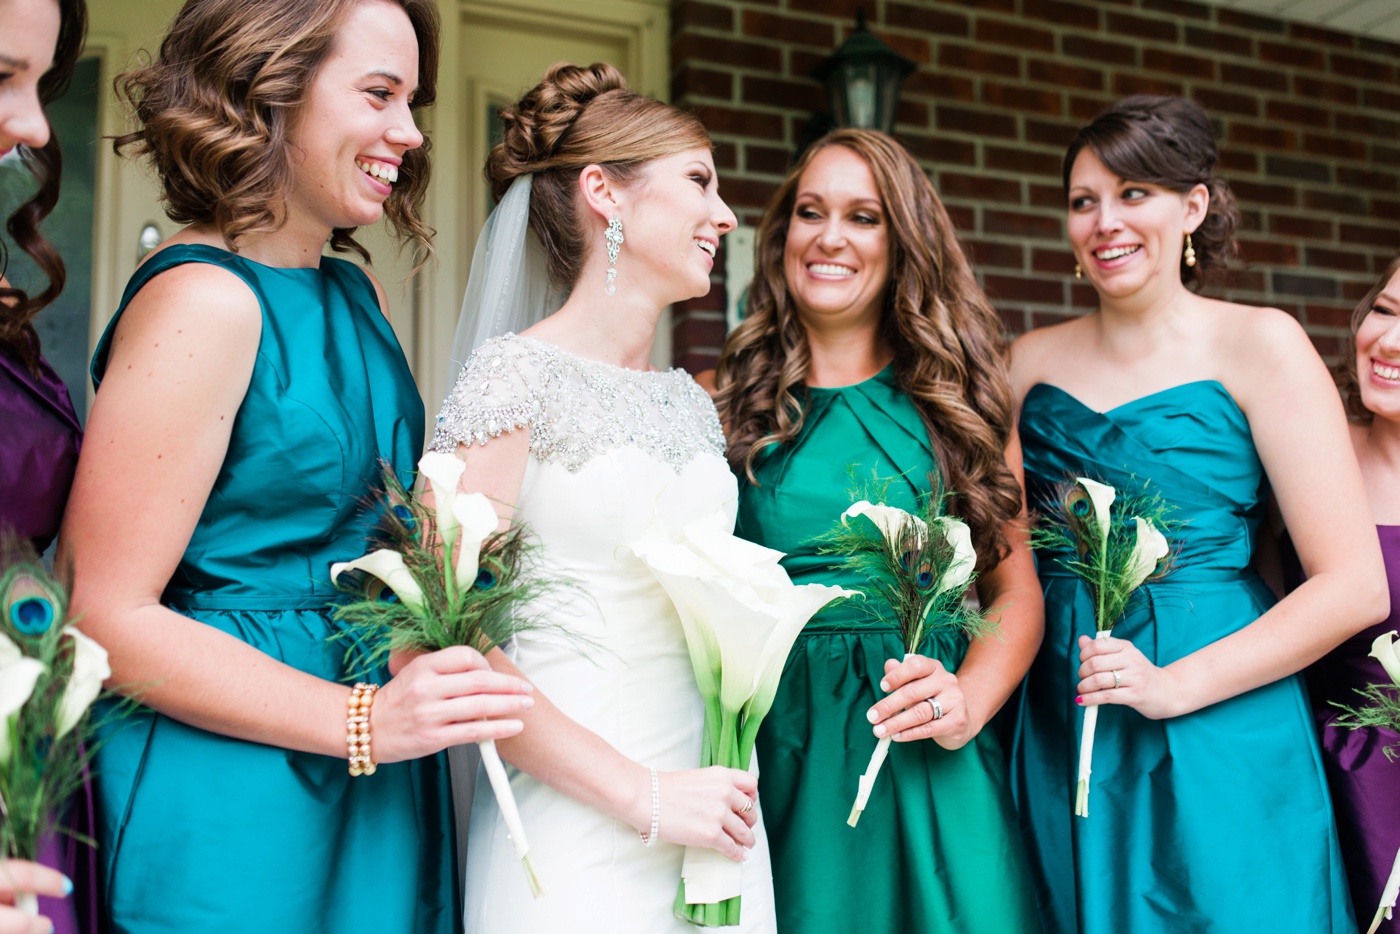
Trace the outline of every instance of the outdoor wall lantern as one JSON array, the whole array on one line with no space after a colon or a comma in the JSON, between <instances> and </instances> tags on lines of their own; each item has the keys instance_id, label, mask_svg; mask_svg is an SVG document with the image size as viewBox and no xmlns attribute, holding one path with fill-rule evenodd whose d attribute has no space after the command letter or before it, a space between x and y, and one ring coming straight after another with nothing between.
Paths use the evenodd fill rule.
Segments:
<instances>
[{"instance_id":1,"label":"outdoor wall lantern","mask_svg":"<svg viewBox=\"0 0 1400 934\"><path fill-rule=\"evenodd\" d=\"M835 126L877 129L890 134L893 130L897 105L903 81L917 67L916 63L900 54L868 30L864 9L857 10L856 28L839 48L813 70L812 76L825 83Z\"/></svg>"}]
</instances>

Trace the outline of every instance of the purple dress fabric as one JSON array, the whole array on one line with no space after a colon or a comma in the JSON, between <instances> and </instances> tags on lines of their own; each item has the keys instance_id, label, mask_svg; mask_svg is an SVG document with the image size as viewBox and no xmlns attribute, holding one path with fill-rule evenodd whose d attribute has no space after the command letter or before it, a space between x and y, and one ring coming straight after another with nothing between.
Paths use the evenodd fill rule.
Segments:
<instances>
[{"instance_id":1,"label":"purple dress fabric","mask_svg":"<svg viewBox=\"0 0 1400 934\"><path fill-rule=\"evenodd\" d=\"M1400 627L1400 526L1377 526L1390 590L1391 610L1388 619L1353 636L1305 671L1315 718L1321 734L1323 754L1356 917L1364 928L1374 915L1400 843L1400 759L1390 761L1383 749L1400 743L1400 735L1381 729L1350 729L1334 724L1341 712L1329 702L1356 706L1360 699L1355 691L1371 683L1387 684L1391 681L1379 662L1369 656L1374 638ZM1400 934L1400 912L1394 919L1381 921L1380 934Z\"/></svg>"},{"instance_id":2,"label":"purple dress fabric","mask_svg":"<svg viewBox=\"0 0 1400 934\"><path fill-rule=\"evenodd\" d=\"M42 358L38 378L8 354L0 351L0 502L0 528L12 529L42 553L57 534L75 472L82 429L64 383ZM41 848L40 862L61 870L76 882L74 896L67 899L40 898L40 911L54 922L55 934L76 934L96 931L96 866L94 850L66 836L54 836ZM91 788L85 785L67 822L76 832L91 836L93 829Z\"/></svg>"}]
</instances>

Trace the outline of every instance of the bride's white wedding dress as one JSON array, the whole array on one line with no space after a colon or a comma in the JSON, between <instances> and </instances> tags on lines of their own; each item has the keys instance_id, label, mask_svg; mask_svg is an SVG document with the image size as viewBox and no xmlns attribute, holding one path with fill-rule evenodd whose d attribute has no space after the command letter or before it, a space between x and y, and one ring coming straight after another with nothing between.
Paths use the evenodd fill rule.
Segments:
<instances>
[{"instance_id":1,"label":"bride's white wedding dress","mask_svg":"<svg viewBox=\"0 0 1400 934\"><path fill-rule=\"evenodd\" d=\"M523 672L563 712L634 760L663 772L699 766L703 713L678 615L662 587L625 546L642 538L655 521L676 528L721 508L732 517L737 503L737 484L723 457L723 437L713 404L685 371L641 372L587 360L530 337L508 335L483 343L468 361L439 418L433 445L438 450L488 443L503 432L528 428L530 455L515 512L540 544L543 572L569 579L576 585L546 598L548 619L587 640L587 645L538 634L518 637L512 655ZM664 842L644 848L635 828L551 789L527 773L509 770L545 898L532 899L485 775L475 782L467 852L465 916L466 934L590 934L693 934L695 929L672 914L684 848ZM756 844L743 868L742 933L775 931L767 841L760 816Z\"/></svg>"}]
</instances>

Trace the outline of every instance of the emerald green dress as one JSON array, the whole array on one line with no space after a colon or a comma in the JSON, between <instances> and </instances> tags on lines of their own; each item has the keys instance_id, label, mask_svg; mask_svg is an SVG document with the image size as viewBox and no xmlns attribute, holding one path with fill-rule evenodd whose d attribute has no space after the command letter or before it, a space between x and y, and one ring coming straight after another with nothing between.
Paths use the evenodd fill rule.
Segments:
<instances>
[{"instance_id":1,"label":"emerald green dress","mask_svg":"<svg viewBox=\"0 0 1400 934\"><path fill-rule=\"evenodd\" d=\"M789 656L772 711L765 720L757 744L762 802L770 841L779 930L815 934L931 934L999 931L1032 934L1040 929L1010 795L1003 750L988 729L959 751L948 751L931 741L893 744L857 829L846 824L861 776L877 743L865 711L885 694L879 688L885 660L904 655L895 627L871 618L856 600L823 611L806 626ZM817 555L810 539L828 529L851 503L849 466L903 478L893 486L889 504L912 510L937 467L926 430L915 406L898 388L892 367L861 384L834 389L810 388L803 430L793 442L766 449L755 468L756 482L741 489L737 533L743 537L787 553L783 563L794 582L858 586L857 577ZM965 638L936 635L922 650L955 671L967 649Z\"/></svg>"}]
</instances>

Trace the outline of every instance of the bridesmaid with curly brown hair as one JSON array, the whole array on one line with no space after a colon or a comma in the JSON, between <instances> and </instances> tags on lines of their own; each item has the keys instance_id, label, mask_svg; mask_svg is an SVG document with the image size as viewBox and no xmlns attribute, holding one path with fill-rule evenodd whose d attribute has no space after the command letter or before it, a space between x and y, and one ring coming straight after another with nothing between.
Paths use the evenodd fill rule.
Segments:
<instances>
[{"instance_id":1,"label":"bridesmaid with curly brown hair","mask_svg":"<svg viewBox=\"0 0 1400 934\"><path fill-rule=\"evenodd\" d=\"M949 509L969 524L978 556L978 597L1000 624L1000 637L975 640L935 633L907 660L897 631L852 602L827 609L810 621L794 647L756 746L771 843L779 929L806 933L1039 931L1008 787L1003 750L989 723L1019 682L1041 640L1041 601L1028 548L1002 323L978 286L930 180L907 151L883 133L842 129L813 144L779 189L759 225L757 273L748 295L746 319L730 336L710 384L728 433L728 460L742 481L737 534L787 553L783 564L794 581L857 586L859 581L812 544L850 504L851 471L893 479L886 503L908 509L936 487L952 491ZM895 739L857 829L844 822L876 740Z\"/></svg>"}]
</instances>

